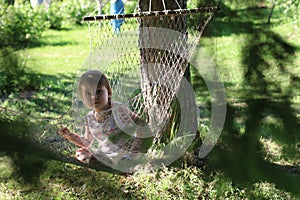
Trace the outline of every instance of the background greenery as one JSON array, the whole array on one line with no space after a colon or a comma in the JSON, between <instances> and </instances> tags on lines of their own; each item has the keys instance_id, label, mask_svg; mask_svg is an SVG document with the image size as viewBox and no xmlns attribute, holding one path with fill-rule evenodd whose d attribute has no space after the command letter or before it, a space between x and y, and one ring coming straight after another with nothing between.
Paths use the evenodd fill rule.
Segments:
<instances>
[{"instance_id":1,"label":"background greenery","mask_svg":"<svg viewBox=\"0 0 300 200\"><path fill-rule=\"evenodd\" d=\"M298 199L300 191L299 186L300 144L299 137L300 102L299 89L300 60L299 1L244 1L234 0L218 2L221 9L214 17L207 28L201 41L206 50L212 54L220 72L221 78L225 85L228 105L225 127L216 146L205 160L195 160L192 153L199 144L195 144L193 149L173 166L149 173L141 172L131 175L117 175L81 166L58 161L56 156L44 151L43 147L35 140L44 134L55 134L59 125L69 123L72 117L71 113L65 114L71 104L74 80L89 52L89 36L86 24L82 24L81 17L94 11L95 5L89 1L55 1L47 10L44 6L32 10L28 1L22 2L16 1L13 6L1 1L0 40L0 91L1 95L0 120L0 199L226 199ZM210 113L210 100L206 86L197 72L192 70L192 83L197 96L197 100L201 107L199 127L200 136L204 137L208 129ZM276 2L270 21L269 16L274 2ZM201 1L202 6L212 2ZM134 8L129 2L130 9Z\"/></svg>"}]
</instances>

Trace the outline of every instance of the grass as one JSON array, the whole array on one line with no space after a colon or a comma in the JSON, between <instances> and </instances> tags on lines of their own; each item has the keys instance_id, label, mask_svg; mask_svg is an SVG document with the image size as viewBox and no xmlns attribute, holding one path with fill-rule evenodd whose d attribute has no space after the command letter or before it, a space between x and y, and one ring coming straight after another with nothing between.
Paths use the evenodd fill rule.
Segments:
<instances>
[{"instance_id":1,"label":"grass","mask_svg":"<svg viewBox=\"0 0 300 200\"><path fill-rule=\"evenodd\" d=\"M89 54L89 35L87 26L78 26L74 27L68 27L62 31L49 30L45 32L42 37L42 41L39 41L38 46L25 50L28 57L27 64L33 70L37 72L50 75L67 74L73 74L82 69L85 66L82 66L84 62L87 58Z\"/></svg>"},{"instance_id":2,"label":"grass","mask_svg":"<svg viewBox=\"0 0 300 200\"><path fill-rule=\"evenodd\" d=\"M226 173L221 170L213 169L206 170L211 166L207 165L202 169L194 167L183 166L182 168L170 167L149 173L141 172L128 176L116 175L49 159L35 160L29 167L24 165L31 156L0 150L0 199L173 199L298 199L296 195L279 187L271 181L257 180L250 183L250 187L242 186L238 184ZM65 112L71 104L73 85L77 72L83 68L82 64L88 55L89 51L89 44L88 27L71 26L59 31L49 30L44 33L42 39L33 47L25 50L26 66L37 74L43 80L39 90L28 97L22 98L20 93L12 94L0 104L16 110L24 110L33 121L34 130L40 130L54 123L45 131L51 134L55 133L57 123L69 123L71 119L65 119L53 122L52 118L58 117ZM224 33L214 36L213 42L218 46L207 47L209 52L216 53L214 58L220 72L221 78L225 85L228 104L236 110L234 122L234 127L242 134L249 130L245 122L248 116L244 116L244 112L250 104L246 104L244 89L244 69L242 65L242 48L249 35L245 32L240 33L237 27L228 28L224 27ZM289 156L282 143L275 140L271 134L273 130L282 130L284 123L274 116L267 116L262 123L262 136L259 141L263 147L265 159L273 163L299 166L299 144L296 156ZM289 65L287 71L291 74L300 74L300 42L299 28L292 23L275 24L271 29L279 34L290 43L298 47L294 61L295 65ZM199 102L209 102L208 92L196 90L206 88L200 83L200 87L195 87ZM296 94L292 99L294 108L299 111L300 97ZM33 173L31 181L26 180L26 176L20 173L25 166L25 173ZM203 120L203 124L199 125L203 132L207 131L209 121ZM275 73L274 78L285 81L281 74L270 70ZM209 118L206 106L203 113L205 119ZM203 37L203 43L210 43L211 39ZM213 22L212 24L222 29L224 25ZM51 117L42 124L41 122L45 117ZM260 23L259 17L253 22ZM220 145L224 144L221 137ZM42 167L36 165L41 163Z\"/></svg>"},{"instance_id":3,"label":"grass","mask_svg":"<svg viewBox=\"0 0 300 200\"><path fill-rule=\"evenodd\" d=\"M38 183L31 185L25 184L18 178L13 175L12 164L7 156L1 155L1 179L7 181L0 184L0 195L2 199L97 199L166 199L218 199L222 198L231 199L241 199L249 197L254 198L290 199L291 195L283 191L276 189L275 185L267 183L255 183L250 191L237 187L231 182L229 178L218 172L207 176L200 170L196 168L188 168L180 170L176 169L165 169L152 173L145 173L141 172L133 176L123 177L96 171L68 164L60 163L56 161L48 161L46 170L40 175Z\"/></svg>"}]
</instances>

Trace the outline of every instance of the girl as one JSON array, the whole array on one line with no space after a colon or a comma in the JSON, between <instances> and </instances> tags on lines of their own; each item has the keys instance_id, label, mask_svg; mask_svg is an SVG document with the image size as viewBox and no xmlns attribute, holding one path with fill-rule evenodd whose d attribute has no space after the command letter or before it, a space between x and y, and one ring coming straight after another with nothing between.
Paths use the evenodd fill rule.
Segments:
<instances>
[{"instance_id":1,"label":"girl","mask_svg":"<svg viewBox=\"0 0 300 200\"><path fill-rule=\"evenodd\" d=\"M133 121L140 125L145 125L145 122L139 118L129 109L123 105L111 102L112 92L109 82L106 76L99 71L95 70L90 70L82 75L79 81L78 88L79 97L81 98L85 106L93 110L87 114L85 121L85 132L84 137L70 131L69 129L65 128L60 129L58 133L71 142L80 147L76 152L76 158L83 163L89 163L93 156L102 162L110 164L123 158L128 158L128 153L135 153L139 151L141 144L141 137L140 139L136 133L133 142L129 143L131 136L121 131L125 128L127 122ZM121 153L125 148L128 152L125 155ZM114 119L117 114L118 120Z\"/></svg>"}]
</instances>

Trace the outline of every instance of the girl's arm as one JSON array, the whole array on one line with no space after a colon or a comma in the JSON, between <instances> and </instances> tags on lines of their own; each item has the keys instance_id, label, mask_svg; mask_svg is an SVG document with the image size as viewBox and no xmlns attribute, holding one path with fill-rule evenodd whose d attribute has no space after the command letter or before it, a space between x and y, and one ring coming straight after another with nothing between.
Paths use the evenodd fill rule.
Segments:
<instances>
[{"instance_id":1,"label":"girl's arm","mask_svg":"<svg viewBox=\"0 0 300 200\"><path fill-rule=\"evenodd\" d=\"M87 138L80 136L76 133L71 132L68 128L64 127L66 128L61 128L58 132L58 134L62 136L69 141L78 146L83 148L87 148L89 147L91 143Z\"/></svg>"},{"instance_id":2,"label":"girl's arm","mask_svg":"<svg viewBox=\"0 0 300 200\"><path fill-rule=\"evenodd\" d=\"M120 108L120 112L125 113L125 117L126 116L125 118L126 120L126 117L130 117L131 121L132 119L134 123L140 126L142 126L142 127L147 125L147 123L134 112L132 111L127 107L123 105Z\"/></svg>"},{"instance_id":3,"label":"girl's arm","mask_svg":"<svg viewBox=\"0 0 300 200\"><path fill-rule=\"evenodd\" d=\"M129 109L129 108L124 106L123 108L123 112L126 112L127 114L133 122L137 125L139 125L136 128L134 143L133 142L132 148L133 152L137 152L138 146L140 147L142 141L143 131L143 127L147 126L147 122L139 116L134 112Z\"/></svg>"}]
</instances>

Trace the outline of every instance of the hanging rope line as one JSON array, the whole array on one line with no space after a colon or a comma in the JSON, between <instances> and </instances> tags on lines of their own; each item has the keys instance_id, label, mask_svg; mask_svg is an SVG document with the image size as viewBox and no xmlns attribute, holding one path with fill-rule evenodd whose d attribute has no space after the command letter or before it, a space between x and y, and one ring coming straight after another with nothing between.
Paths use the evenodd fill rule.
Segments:
<instances>
[{"instance_id":1,"label":"hanging rope line","mask_svg":"<svg viewBox=\"0 0 300 200\"><path fill-rule=\"evenodd\" d=\"M130 18L136 18L151 17L167 15L171 15L175 16L184 14L188 14L191 15L195 13L213 13L218 10L218 7L199 7L201 8L189 9L181 9L169 10L157 11L153 11L149 10L149 12L128 13L123 14L103 15L89 16L83 17L83 21L92 21L107 20L125 18L123 19Z\"/></svg>"}]
</instances>

